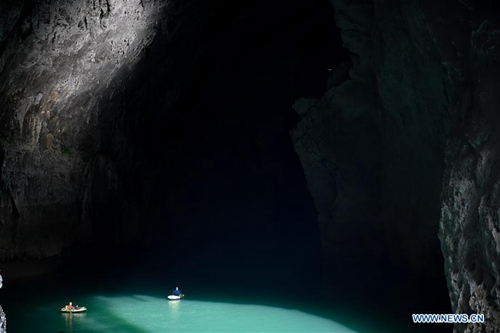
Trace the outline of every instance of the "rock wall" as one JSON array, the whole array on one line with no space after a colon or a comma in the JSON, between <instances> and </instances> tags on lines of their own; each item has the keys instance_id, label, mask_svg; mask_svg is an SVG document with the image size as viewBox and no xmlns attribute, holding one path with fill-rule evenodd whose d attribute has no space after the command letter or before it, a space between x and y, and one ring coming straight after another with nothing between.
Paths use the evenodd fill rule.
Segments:
<instances>
[{"instance_id":1,"label":"rock wall","mask_svg":"<svg viewBox=\"0 0 500 333\"><path fill-rule=\"evenodd\" d=\"M260 228L272 230L266 241L270 247L281 230L287 233L284 219L290 224L289 233L296 237L301 234L292 225L301 223L310 235L317 233L314 221L312 205L304 185L299 163L289 144L288 129L296 117L288 104L305 90L323 89L323 80L298 83L303 76L313 79L318 71L323 79L334 60L314 58L330 35L332 9L327 1L274 2L272 6L263 1L241 6L220 1L106 1L75 2L41 1L10 2L3 7L0 99L5 111L0 114L1 138L0 259L41 258L59 254L72 245L91 241L96 251L118 244L129 243L139 237L168 237L171 231L180 229L200 232L199 217L193 218L190 225L177 228L170 225L172 215L189 215L191 211L206 211L219 204L214 220L218 227L202 226L208 230L232 228L233 222L226 212L232 206L267 215L240 224L255 233ZM292 241L286 249L302 252ZM296 214L287 199L299 201L302 206L294 204ZM239 238L248 237L252 233L241 232ZM252 239L245 244L256 245Z\"/></svg>"},{"instance_id":2,"label":"rock wall","mask_svg":"<svg viewBox=\"0 0 500 333\"><path fill-rule=\"evenodd\" d=\"M8 331L6 330L7 322L6 317L2 307L0 305L0 333L5 333Z\"/></svg>"},{"instance_id":3,"label":"rock wall","mask_svg":"<svg viewBox=\"0 0 500 333\"><path fill-rule=\"evenodd\" d=\"M101 244L129 242L145 231L140 221L163 221L166 212L187 203L183 198L198 189L198 180L220 167L235 169L221 157L215 161L212 156L245 155L240 164L251 165L248 178L275 179L287 160L276 155L269 142L283 148L281 134L292 121L280 106L298 91L296 86L316 84L300 83L297 74L312 35L320 31L323 20L315 4L278 2L263 13L264 1L242 8L220 2L123 0L63 1L2 1L0 19L0 259L50 257L79 240L91 240ZM456 332L498 331L498 232L497 122L498 97L495 90L498 69L499 18L490 1L456 0L440 1L332 0L336 21L352 59L333 69L325 95L319 98L308 95L293 105L301 119L291 134L317 210L323 247L331 264L364 262L408 269L416 275L434 277L443 275L443 256L453 312L487 313L488 325L456 325ZM272 104L266 96L278 94L273 83L288 84ZM241 90L236 89L241 77L249 78ZM279 81L274 78L294 77L295 83ZM245 146L228 145L228 137ZM265 191L270 197L282 195L270 189ZM264 105L276 111L271 119ZM258 91L258 98L242 90ZM228 192L236 182L227 181ZM226 110L239 109L237 116ZM264 59L268 67L260 71Z\"/></svg>"},{"instance_id":4,"label":"rock wall","mask_svg":"<svg viewBox=\"0 0 500 333\"><path fill-rule=\"evenodd\" d=\"M0 305L0 333L6 333L6 317L2 307ZM3 279L1 275L0 276L0 289L2 288L3 284Z\"/></svg>"},{"instance_id":5,"label":"rock wall","mask_svg":"<svg viewBox=\"0 0 500 333\"><path fill-rule=\"evenodd\" d=\"M103 155L100 135L102 128L111 129L100 121L107 99L122 88L124 80L141 57L157 32L165 29L165 3L160 1L41 1L6 1L0 8L0 103L2 109L0 115L0 259L25 258L41 258L59 254L63 248L74 242L76 238L88 239L93 227L81 197L88 197L88 191L82 190L92 185L92 171L101 169L92 167L99 158L96 153ZM111 183L116 175L100 173L99 178L109 175ZM99 220L106 225L110 220ZM84 170L88 171L84 178Z\"/></svg>"},{"instance_id":6,"label":"rock wall","mask_svg":"<svg viewBox=\"0 0 500 333\"><path fill-rule=\"evenodd\" d=\"M459 313L483 313L488 321L484 324L456 324L454 332L499 332L499 232L498 199L499 179L496 171L499 165L498 134L499 119L498 114L499 12L492 2L482 1L397 2L391 1L333 1L337 24L341 28L344 45L353 53L352 63L339 67L330 80L330 88L321 100L298 100L294 106L302 119L292 134L295 148L301 159L318 212L324 247L329 250L332 261L337 262L343 258L370 256L376 262L381 255L390 258L391 264L409 267L416 275L425 276L443 273L442 261L437 238L438 231L453 312Z\"/></svg>"},{"instance_id":7,"label":"rock wall","mask_svg":"<svg viewBox=\"0 0 500 333\"><path fill-rule=\"evenodd\" d=\"M500 221L498 213L499 202L499 138L500 118L498 114L500 99L498 92L500 65L500 53L498 49L500 42L500 11L497 4L478 1L462 1L446 8L435 6L429 9L429 26L434 35L453 89L449 96L452 117L450 136L446 146L446 170L443 182L442 205L439 235L441 241L452 308L456 313L485 314L486 324L457 324L454 332L500 332L500 268L500 256L499 237ZM440 17L446 10L452 19L445 23Z\"/></svg>"},{"instance_id":8,"label":"rock wall","mask_svg":"<svg viewBox=\"0 0 500 333\"><path fill-rule=\"evenodd\" d=\"M324 247L334 261L370 261L408 268L415 272L432 271L431 275L443 273L437 236L439 215L439 198L443 168L443 151L448 125L447 101L443 93L445 85L441 62L431 36L428 32L417 2L406 1L404 5L381 1L332 1L336 13L335 20L342 31L343 45L353 53L352 61L341 66L331 75L328 92L320 100L307 102L299 100L294 106L302 119L292 133L295 148L302 162L318 212Z\"/></svg>"}]
</instances>

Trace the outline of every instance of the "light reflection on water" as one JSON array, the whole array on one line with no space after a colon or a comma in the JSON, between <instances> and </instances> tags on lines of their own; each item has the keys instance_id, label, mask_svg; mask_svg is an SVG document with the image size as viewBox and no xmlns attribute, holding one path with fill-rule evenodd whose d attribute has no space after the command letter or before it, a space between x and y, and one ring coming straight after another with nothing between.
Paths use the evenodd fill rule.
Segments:
<instances>
[{"instance_id":1,"label":"light reflection on water","mask_svg":"<svg viewBox=\"0 0 500 333\"><path fill-rule=\"evenodd\" d=\"M66 327L70 332L78 329L84 325L86 316L86 313L74 313L76 314L70 313L61 313L61 315L64 319Z\"/></svg>"},{"instance_id":2,"label":"light reflection on water","mask_svg":"<svg viewBox=\"0 0 500 333\"><path fill-rule=\"evenodd\" d=\"M208 288L190 288L184 299L176 301L169 301L166 296L170 289L151 282L144 283L135 281L118 283L108 283L98 279L67 283L67 279L43 282L42 286L37 282L12 285L0 294L0 301L8 316L8 333L80 333L101 332L124 333L209 332L256 333L260 332L343 333L379 333L400 332L375 327L363 319L360 313L353 315L344 312L342 308L335 308L319 306L311 299L299 300L293 297L287 298L280 294L269 296L264 298L242 293L237 288L220 294L214 289L207 293ZM87 307L87 313L71 314L60 313L60 309L70 301L81 306Z\"/></svg>"},{"instance_id":3,"label":"light reflection on water","mask_svg":"<svg viewBox=\"0 0 500 333\"><path fill-rule=\"evenodd\" d=\"M178 301L169 301L164 298L142 295L116 296L90 296L78 300L79 304L88 308L87 313L73 314L57 313L59 304L51 303L37 308L32 315L31 325L26 325L21 332L62 332L67 333L100 332L128 333L201 332L293 332L364 333L354 331L336 322L296 310L251 304L237 304L217 302L209 302L185 299ZM43 330L38 329L43 326Z\"/></svg>"}]
</instances>

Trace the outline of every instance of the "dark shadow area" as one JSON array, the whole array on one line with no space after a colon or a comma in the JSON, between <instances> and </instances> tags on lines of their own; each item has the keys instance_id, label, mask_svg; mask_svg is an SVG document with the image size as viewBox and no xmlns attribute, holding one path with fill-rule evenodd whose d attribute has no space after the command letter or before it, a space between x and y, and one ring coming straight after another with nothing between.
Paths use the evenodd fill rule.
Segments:
<instances>
[{"instance_id":1,"label":"dark shadow area","mask_svg":"<svg viewBox=\"0 0 500 333\"><path fill-rule=\"evenodd\" d=\"M104 294L117 290L131 279L139 281L137 287L147 284L165 287L165 295L177 285L193 299L262 304L280 299L276 306L293 307L306 302L311 313L329 318L339 316L338 321L356 329L371 325L394 328L395 332L442 332L451 327L411 324L411 313L451 313L443 277L437 286L435 280L428 282L437 289L426 289L427 281L414 279L408 271L361 261L331 264L323 259L315 209L300 162L292 146L289 131L299 120L290 105L299 97L321 97L325 93L329 74L350 56L342 46L331 5L328 0L259 2L227 4L221 1L195 2L179 2L171 16L170 36L160 32L120 91L100 106L104 111L99 118L102 155L95 155L89 186L93 242L69 247L63 255L66 264L59 273L61 286L73 278L81 283L86 280L105 287ZM140 231L128 239L127 232L135 227ZM116 177L116 184L108 183L110 170ZM356 323L359 317L366 318L366 323ZM361 314L355 318L348 317L353 313Z\"/></svg>"},{"instance_id":2,"label":"dark shadow area","mask_svg":"<svg viewBox=\"0 0 500 333\"><path fill-rule=\"evenodd\" d=\"M291 143L289 131L299 119L290 105L300 96L321 96L326 90L328 74L349 54L342 48L329 1L264 3L260 1L242 7L214 1L196 4L181 2L175 7L174 34L169 36L158 35L120 94L115 94L100 117L102 149L107 157L101 162L95 162L95 172L89 191L92 195L90 214L93 219L94 244L84 251L105 268L108 263L135 258L152 271L176 273L223 285L243 280L259 288L297 288L311 277L320 277L321 248L315 209L307 188L302 168ZM136 211L140 222L140 238L132 244L118 247L119 237L110 238L110 229L128 224L130 206ZM116 166L119 186L113 191L105 181L99 181L108 171L107 164ZM122 211L113 219L109 213L121 201Z\"/></svg>"}]
</instances>

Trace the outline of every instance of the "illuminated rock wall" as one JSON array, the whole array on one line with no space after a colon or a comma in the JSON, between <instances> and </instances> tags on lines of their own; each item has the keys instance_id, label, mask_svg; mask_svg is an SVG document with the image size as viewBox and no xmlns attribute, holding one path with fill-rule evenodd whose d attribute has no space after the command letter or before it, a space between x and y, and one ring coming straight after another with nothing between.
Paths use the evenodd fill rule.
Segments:
<instances>
[{"instance_id":1,"label":"illuminated rock wall","mask_svg":"<svg viewBox=\"0 0 500 333\"><path fill-rule=\"evenodd\" d=\"M6 333L6 317L2 307L0 305L0 333ZM3 284L3 279L1 275L0 276L0 289L2 288Z\"/></svg>"},{"instance_id":2,"label":"illuminated rock wall","mask_svg":"<svg viewBox=\"0 0 500 333\"><path fill-rule=\"evenodd\" d=\"M164 4L160 1L109 1L13 1L2 3L0 33L0 134L0 258L40 258L58 254L63 247L74 242L76 238L88 238L92 231L87 204L81 199L93 200L91 191L83 190L92 186L92 171L96 170L107 177L111 184L114 180L113 157L105 156L106 162L100 163L106 153L101 151L99 125L104 103L120 86L143 55L157 32L166 29ZM109 197L114 195L113 189L101 195ZM100 198L109 201L113 199Z\"/></svg>"},{"instance_id":3,"label":"illuminated rock wall","mask_svg":"<svg viewBox=\"0 0 500 333\"><path fill-rule=\"evenodd\" d=\"M309 63L325 78L334 61L312 59L310 48L321 47L330 33L332 10L327 1L299 1L289 5L285 0L268 5L263 1L242 6L216 0L204 2L185 0L172 3L157 1L28 2L21 6L11 3L2 27L2 63L0 97L4 110L0 116L2 129L1 154L0 258L40 258L58 254L79 240L97 243L108 249L149 233L156 237L160 228L169 232L170 215L214 208L223 215L236 202L247 202L248 211L268 214L243 227L256 231L268 228L279 234L286 232L296 235L302 233L281 223L277 229L267 224L296 220L312 233L316 231L315 218L298 218L313 212L298 161L290 145L288 131L296 117L289 105L297 93L298 69L306 54L309 58L300 69L302 75L309 75ZM199 218L193 219L192 225L181 227L210 241L206 233L200 233ZM233 227L232 218L214 218L221 229ZM295 204L296 214L291 211L286 198L303 202L305 209ZM324 81L300 83L302 87L323 87ZM240 232L250 246L256 246L249 233ZM281 246L268 235L269 246ZM190 243L182 242L179 246L190 250Z\"/></svg>"},{"instance_id":4,"label":"illuminated rock wall","mask_svg":"<svg viewBox=\"0 0 500 333\"><path fill-rule=\"evenodd\" d=\"M166 212L189 210L193 201L206 202L198 190L203 182L207 196L212 188L222 188L218 178L206 178L217 170L231 170L245 166L249 180L279 179L283 189L290 178L279 178L288 158L281 158L271 147L293 121L277 111L294 93L299 49L319 31L315 9L307 4L277 5L262 12L260 3L227 6L221 2L103 1L39 1L3 2L0 17L0 259L49 257L61 253L64 247L83 239L110 245L129 241L142 232L140 221L164 221ZM497 332L499 284L498 243L498 103L497 90L499 17L487 1L407 1L331 0L345 46L352 54L351 60L322 70L333 70L324 97L299 99L293 106L301 118L291 135L317 209L323 248L332 261L370 262L398 266L426 277L446 274L453 311L483 313L492 318L486 331ZM227 197L252 198L245 189L233 196L233 184L242 184L239 176L233 181L224 175ZM456 332L479 332L480 326L456 326ZM272 187L264 192L271 198L284 195ZM282 100L271 103L265 97L283 93ZM246 155L234 165L225 159ZM284 93L275 87L277 81L286 85ZM272 60L262 73L263 62ZM196 230L195 222L184 230ZM268 200L269 208L279 201ZM237 89L243 80L245 89ZM295 80L278 81L276 77Z\"/></svg>"},{"instance_id":5,"label":"illuminated rock wall","mask_svg":"<svg viewBox=\"0 0 500 333\"><path fill-rule=\"evenodd\" d=\"M8 331L6 330L7 322L6 317L2 307L0 305L0 333L5 333Z\"/></svg>"},{"instance_id":6,"label":"illuminated rock wall","mask_svg":"<svg viewBox=\"0 0 500 333\"><path fill-rule=\"evenodd\" d=\"M498 213L500 202L500 187L499 166L500 159L499 140L500 118L498 113L500 102L499 88L500 58L500 18L498 4L479 1L462 1L454 6L430 6L429 25L439 47L444 67L453 88L449 95L452 119L449 139L446 146L446 169L443 182L442 205L439 235L445 260L445 267L452 307L456 313L485 314L486 324L456 324L454 332L500 332L500 217ZM450 20L444 23L441 17L444 12L449 12Z\"/></svg>"}]
</instances>

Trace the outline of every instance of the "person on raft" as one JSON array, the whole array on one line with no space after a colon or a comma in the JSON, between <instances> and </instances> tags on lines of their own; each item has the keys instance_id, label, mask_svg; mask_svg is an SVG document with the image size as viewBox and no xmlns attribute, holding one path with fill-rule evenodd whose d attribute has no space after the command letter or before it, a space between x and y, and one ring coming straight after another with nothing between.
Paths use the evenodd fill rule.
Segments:
<instances>
[{"instance_id":1,"label":"person on raft","mask_svg":"<svg viewBox=\"0 0 500 333\"><path fill-rule=\"evenodd\" d=\"M176 288L173 292L172 294L175 296L180 296L181 294L181 292L177 286Z\"/></svg>"},{"instance_id":2,"label":"person on raft","mask_svg":"<svg viewBox=\"0 0 500 333\"><path fill-rule=\"evenodd\" d=\"M74 309L74 307L72 303L73 302L69 302L69 303L66 307L67 309L72 310Z\"/></svg>"}]
</instances>

